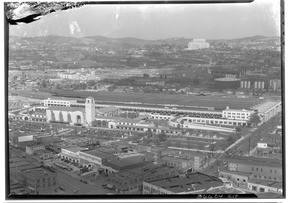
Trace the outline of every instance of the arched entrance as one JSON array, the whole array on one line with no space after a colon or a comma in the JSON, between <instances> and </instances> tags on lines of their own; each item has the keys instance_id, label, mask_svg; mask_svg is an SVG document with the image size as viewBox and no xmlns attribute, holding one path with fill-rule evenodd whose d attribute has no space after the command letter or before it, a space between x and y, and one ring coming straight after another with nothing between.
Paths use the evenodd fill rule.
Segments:
<instances>
[{"instance_id":1,"label":"arched entrance","mask_svg":"<svg viewBox=\"0 0 300 203\"><path fill-rule=\"evenodd\" d=\"M80 125L81 121L81 116L79 115L77 115L76 119L77 117L77 123L79 123Z\"/></svg>"},{"instance_id":2,"label":"arched entrance","mask_svg":"<svg viewBox=\"0 0 300 203\"><path fill-rule=\"evenodd\" d=\"M72 121L71 114L69 112L67 116L68 122L69 123L73 122Z\"/></svg>"}]
</instances>

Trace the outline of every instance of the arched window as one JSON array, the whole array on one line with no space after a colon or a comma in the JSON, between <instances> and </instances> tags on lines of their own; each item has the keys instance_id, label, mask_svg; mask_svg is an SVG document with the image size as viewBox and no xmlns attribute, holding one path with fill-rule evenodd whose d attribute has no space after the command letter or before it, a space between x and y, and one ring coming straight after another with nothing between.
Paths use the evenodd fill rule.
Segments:
<instances>
[{"instance_id":1,"label":"arched window","mask_svg":"<svg viewBox=\"0 0 300 203\"><path fill-rule=\"evenodd\" d=\"M59 114L59 121L61 122L65 121L63 119L63 115L61 111Z\"/></svg>"},{"instance_id":2,"label":"arched window","mask_svg":"<svg viewBox=\"0 0 300 203\"><path fill-rule=\"evenodd\" d=\"M54 121L55 121L55 115L53 111L51 111L51 120Z\"/></svg>"},{"instance_id":3,"label":"arched window","mask_svg":"<svg viewBox=\"0 0 300 203\"><path fill-rule=\"evenodd\" d=\"M81 116L79 115L77 115L76 119L77 117L77 123L81 123Z\"/></svg>"},{"instance_id":4,"label":"arched window","mask_svg":"<svg viewBox=\"0 0 300 203\"><path fill-rule=\"evenodd\" d=\"M72 123L72 121L71 114L69 112L67 118L68 116L68 123Z\"/></svg>"}]
</instances>

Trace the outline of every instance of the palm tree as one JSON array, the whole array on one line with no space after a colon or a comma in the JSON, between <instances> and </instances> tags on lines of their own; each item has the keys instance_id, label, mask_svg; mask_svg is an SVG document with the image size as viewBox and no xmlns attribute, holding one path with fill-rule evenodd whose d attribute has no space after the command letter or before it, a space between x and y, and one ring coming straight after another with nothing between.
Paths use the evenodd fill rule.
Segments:
<instances>
[{"instance_id":1,"label":"palm tree","mask_svg":"<svg viewBox=\"0 0 300 203\"><path fill-rule=\"evenodd\" d=\"M254 125L256 127L261 121L259 116L257 112L254 113L250 116L249 123Z\"/></svg>"}]
</instances>

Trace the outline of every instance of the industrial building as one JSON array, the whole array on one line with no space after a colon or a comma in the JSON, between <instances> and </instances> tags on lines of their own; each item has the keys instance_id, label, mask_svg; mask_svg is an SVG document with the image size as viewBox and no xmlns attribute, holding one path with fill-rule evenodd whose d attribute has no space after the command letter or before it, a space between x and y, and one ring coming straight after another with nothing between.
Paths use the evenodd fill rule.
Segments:
<instances>
[{"instance_id":1,"label":"industrial building","mask_svg":"<svg viewBox=\"0 0 300 203\"><path fill-rule=\"evenodd\" d=\"M169 194L199 194L203 193L209 189L221 187L223 186L223 183L219 178L200 173L190 173L192 174L187 174L184 176L177 176L169 178L163 178L159 180L149 181L144 181L143 186L143 194L160 194L164 195Z\"/></svg>"},{"instance_id":2,"label":"industrial building","mask_svg":"<svg viewBox=\"0 0 300 203\"><path fill-rule=\"evenodd\" d=\"M266 122L276 115L276 114L280 113L282 109L280 101L269 101L253 106L253 109L257 112L260 117L262 123Z\"/></svg>"},{"instance_id":3,"label":"industrial building","mask_svg":"<svg viewBox=\"0 0 300 203\"><path fill-rule=\"evenodd\" d=\"M29 162L22 158L18 157L11 157L10 160L9 168L10 178L13 184L14 183L18 183L25 187L32 194L53 194L55 190L56 190L58 186L57 181L57 174L54 172L42 167L40 167Z\"/></svg>"},{"instance_id":4,"label":"industrial building","mask_svg":"<svg viewBox=\"0 0 300 203\"><path fill-rule=\"evenodd\" d=\"M135 169L123 171L111 174L109 174L109 176L106 180L107 184L107 188L108 187L115 190L116 191L121 194L130 194L134 193L141 194L142 192L142 188L144 180L145 181L157 180L163 178L167 178L172 177L177 175L178 171L178 169L170 166L160 165L156 165L152 164L147 166Z\"/></svg>"},{"instance_id":5,"label":"industrial building","mask_svg":"<svg viewBox=\"0 0 300 203\"><path fill-rule=\"evenodd\" d=\"M44 100L43 101L44 107L57 106L62 106L69 107L73 104L76 104L77 102L77 100L71 99L67 99L65 98L61 99L55 98L57 99L48 98Z\"/></svg>"},{"instance_id":6,"label":"industrial building","mask_svg":"<svg viewBox=\"0 0 300 203\"><path fill-rule=\"evenodd\" d=\"M230 90L234 89L238 89L240 86L240 79L236 78L227 77L223 78L218 78L214 80L215 84L215 88L221 90L226 90L230 89Z\"/></svg>"}]
</instances>

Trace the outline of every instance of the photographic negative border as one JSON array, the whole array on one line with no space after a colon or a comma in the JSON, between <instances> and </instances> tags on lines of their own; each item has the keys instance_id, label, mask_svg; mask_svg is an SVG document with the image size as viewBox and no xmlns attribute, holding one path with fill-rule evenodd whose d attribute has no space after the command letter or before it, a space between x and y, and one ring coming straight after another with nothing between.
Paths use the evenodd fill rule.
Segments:
<instances>
[{"instance_id":1,"label":"photographic negative border","mask_svg":"<svg viewBox=\"0 0 300 203\"><path fill-rule=\"evenodd\" d=\"M27 200L36 199L47 200L79 199L116 199L130 199L128 200L137 199L160 199L164 198L171 199L208 199L210 196L201 195L203 196L195 195L169 195L165 196L161 195L110 195L103 194L95 195L9 195L10 189L9 161L8 157L9 155L8 132L9 127L8 124L8 81L9 55L8 51L9 47L9 24L17 23L8 20L7 17L6 12L4 12L4 45L5 49L4 52L5 72L4 76L5 96L4 100L5 106L5 144L5 169L6 181L5 179L6 186L5 191L7 200ZM282 109L282 147L283 183L283 191L282 198L286 198L286 140L285 117L285 63L285 46L284 7L284 0L280 0L281 6L280 11L281 55L281 85L282 89L281 93ZM84 2L84 4L157 4L200 4L223 3L249 3L254 1L252 0L210 0L180 1L181 0L176 1L108 1L96 2L94 1ZM240 194L235 197L226 194L221 197L227 199L235 198L242 199L249 199L256 198L256 195L246 194ZM211 198L218 198L216 195ZM265 198L269 200L273 198Z\"/></svg>"}]
</instances>

